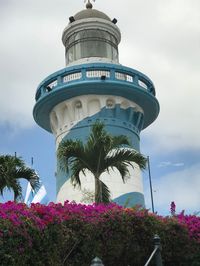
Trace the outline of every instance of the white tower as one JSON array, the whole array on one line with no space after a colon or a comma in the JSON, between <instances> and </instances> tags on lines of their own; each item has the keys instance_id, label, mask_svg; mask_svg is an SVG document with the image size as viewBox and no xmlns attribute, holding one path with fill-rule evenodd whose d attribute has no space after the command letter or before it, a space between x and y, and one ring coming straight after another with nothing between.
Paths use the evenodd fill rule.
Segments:
<instances>
[{"instance_id":1,"label":"white tower","mask_svg":"<svg viewBox=\"0 0 200 266\"><path fill-rule=\"evenodd\" d=\"M155 90L152 81L145 75L133 69L120 65L118 57L118 45L121 38L120 29L116 26L117 20L115 19L111 20L106 14L92 8L92 5L89 0L85 9L70 17L69 24L64 30L62 40L65 47L66 67L52 74L43 81L39 86L36 93L36 103L34 109L34 118L37 123L46 130L53 133L56 139L56 148L63 139L80 139L85 141L90 132L91 126L97 119L101 121L105 124L107 131L114 135L125 135L129 137L133 148L139 151L140 135L140 131L148 126L157 118L159 111L159 104L155 96ZM130 168L130 177L124 185L119 173L104 174L102 178L111 191L112 197L114 201L122 205L128 200L130 205L139 204L144 206L144 200L142 180L139 168L136 166L134 170ZM74 200L79 203L84 197L84 191L90 191L94 190L94 180L90 173L81 179L82 189L74 188L71 184L69 177L58 168L57 177L57 202L63 202L66 200Z\"/></svg>"}]
</instances>

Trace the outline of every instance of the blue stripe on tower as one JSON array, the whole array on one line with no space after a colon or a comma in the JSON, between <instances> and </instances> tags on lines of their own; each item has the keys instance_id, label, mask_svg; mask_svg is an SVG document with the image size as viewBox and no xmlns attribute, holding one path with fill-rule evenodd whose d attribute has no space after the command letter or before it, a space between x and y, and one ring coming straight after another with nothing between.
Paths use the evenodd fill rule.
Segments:
<instances>
[{"instance_id":1,"label":"blue stripe on tower","mask_svg":"<svg viewBox=\"0 0 200 266\"><path fill-rule=\"evenodd\" d=\"M145 207L144 195L142 193L136 192L130 192L132 193L127 193L120 196L114 199L113 200L113 201L122 206L126 207L130 207L138 205L138 206Z\"/></svg>"},{"instance_id":2,"label":"blue stripe on tower","mask_svg":"<svg viewBox=\"0 0 200 266\"><path fill-rule=\"evenodd\" d=\"M143 121L143 114L139 112L135 111L135 109L131 107L124 109L120 108L120 105L116 104L114 108L110 109L105 107L101 109L101 111L90 117L88 117L79 122L73 127L70 130L65 136L62 140L72 139L74 140L79 139L86 142L90 132L92 124L97 120L98 120L104 123L107 131L113 135L126 135L129 139L133 148L139 152L139 143L140 139L139 134L142 127ZM57 178L57 193L59 193L60 189L69 178L70 174L67 175L63 173L59 166L59 162L58 161ZM142 200L140 200L142 196L140 197L135 197L138 199L137 204L144 205L144 195ZM129 201L132 203L133 200ZM126 196L122 197L125 198Z\"/></svg>"}]
</instances>

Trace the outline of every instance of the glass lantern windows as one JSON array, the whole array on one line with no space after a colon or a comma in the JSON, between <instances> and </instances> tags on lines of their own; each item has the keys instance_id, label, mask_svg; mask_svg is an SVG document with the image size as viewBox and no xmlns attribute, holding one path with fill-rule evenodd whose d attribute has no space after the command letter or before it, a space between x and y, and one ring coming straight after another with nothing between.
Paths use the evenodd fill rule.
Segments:
<instances>
[{"instance_id":1,"label":"glass lantern windows","mask_svg":"<svg viewBox=\"0 0 200 266\"><path fill-rule=\"evenodd\" d=\"M66 42L66 60L67 64L80 59L82 58L97 57L102 57L110 59L116 61L114 62L118 62L118 54L117 41L114 36L113 36L108 32L100 30L89 29L87 30L81 31L74 34L70 36Z\"/></svg>"}]
</instances>

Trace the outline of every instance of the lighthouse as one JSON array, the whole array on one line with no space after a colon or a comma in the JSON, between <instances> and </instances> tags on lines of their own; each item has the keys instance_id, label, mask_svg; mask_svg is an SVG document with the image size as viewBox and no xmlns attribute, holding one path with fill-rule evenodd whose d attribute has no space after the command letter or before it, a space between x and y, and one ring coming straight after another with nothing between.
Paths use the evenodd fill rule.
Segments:
<instances>
[{"instance_id":1,"label":"lighthouse","mask_svg":"<svg viewBox=\"0 0 200 266\"><path fill-rule=\"evenodd\" d=\"M62 39L65 49L65 53L66 67L50 75L41 82L38 87L36 93L36 101L33 112L34 119L38 125L55 136L56 150L63 140L71 139L75 140L79 139L85 142L90 134L91 127L97 120L103 122L107 131L113 135L126 135L129 139L134 150L140 151L140 132L151 124L157 117L159 113L159 104L155 96L155 89L152 81L144 74L136 70L120 64L118 46L121 40L121 34L117 24L117 19L112 19L104 13L93 8L92 3L88 1L85 9L69 17L69 22L62 34ZM113 201L121 205L127 204L131 206L138 204L144 206L145 202L144 199L142 175L138 166L134 164L134 168L130 168L130 175L124 184L119 173L114 170L107 174L102 174L102 179L110 189ZM57 195L57 201L62 203L66 200L80 202L85 202L85 194L94 192L94 179L89 171L86 176L81 177L81 188L75 187L70 183L70 174L66 175L59 167L59 161L57 161L56 185Z\"/></svg>"}]
</instances>

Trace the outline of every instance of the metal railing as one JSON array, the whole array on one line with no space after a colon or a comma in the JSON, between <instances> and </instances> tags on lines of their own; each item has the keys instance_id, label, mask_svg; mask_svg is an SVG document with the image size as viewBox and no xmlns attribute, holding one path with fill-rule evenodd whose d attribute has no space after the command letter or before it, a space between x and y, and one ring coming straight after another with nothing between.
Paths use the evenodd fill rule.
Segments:
<instances>
[{"instance_id":1,"label":"metal railing","mask_svg":"<svg viewBox=\"0 0 200 266\"><path fill-rule=\"evenodd\" d=\"M158 266L162 266L163 265L162 263L161 248L162 250L161 246L160 237L157 235L155 235L153 241L154 239L154 249L151 255L148 260L144 266L148 266L154 257L155 258L155 262L156 264L154 265ZM97 257L95 257L92 261L90 266L104 266L104 264L103 264L102 260Z\"/></svg>"},{"instance_id":2,"label":"metal railing","mask_svg":"<svg viewBox=\"0 0 200 266\"><path fill-rule=\"evenodd\" d=\"M102 260L97 257L95 257L92 261L90 266L104 266L103 262L102 261Z\"/></svg>"},{"instance_id":3,"label":"metal railing","mask_svg":"<svg viewBox=\"0 0 200 266\"><path fill-rule=\"evenodd\" d=\"M160 237L157 235L155 235L154 238L154 249L151 255L148 260L144 266L148 266L150 262L151 262L153 258L155 258L156 266L160 266L164 265L162 263L161 250L161 246Z\"/></svg>"},{"instance_id":4,"label":"metal railing","mask_svg":"<svg viewBox=\"0 0 200 266\"><path fill-rule=\"evenodd\" d=\"M153 84L151 80L149 79L143 74L135 70L124 67L119 68L111 66L104 66L97 64L93 64L93 66L83 67L77 66L72 69L66 68L62 70L58 71L45 79L39 86L36 93L36 101L45 96L52 91L60 88L68 83L71 83L79 81L86 81L90 82L94 80L105 76L106 80L115 81L117 80L123 82L139 86L142 89L144 89L155 96L155 89Z\"/></svg>"}]
</instances>

